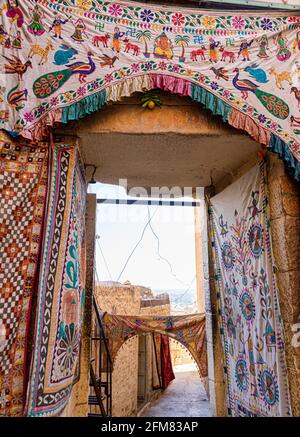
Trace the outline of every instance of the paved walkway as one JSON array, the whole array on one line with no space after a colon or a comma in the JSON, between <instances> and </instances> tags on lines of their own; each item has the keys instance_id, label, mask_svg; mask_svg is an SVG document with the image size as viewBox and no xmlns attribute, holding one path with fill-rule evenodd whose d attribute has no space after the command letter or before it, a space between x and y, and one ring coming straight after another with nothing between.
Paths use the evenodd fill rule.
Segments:
<instances>
[{"instance_id":1,"label":"paved walkway","mask_svg":"<svg viewBox=\"0 0 300 437\"><path fill-rule=\"evenodd\" d=\"M186 364L188 365L175 366L173 370L176 378L170 384L160 398L152 402L149 407L146 408L142 414L143 417L202 417L211 416L208 399L194 364Z\"/></svg>"}]
</instances>

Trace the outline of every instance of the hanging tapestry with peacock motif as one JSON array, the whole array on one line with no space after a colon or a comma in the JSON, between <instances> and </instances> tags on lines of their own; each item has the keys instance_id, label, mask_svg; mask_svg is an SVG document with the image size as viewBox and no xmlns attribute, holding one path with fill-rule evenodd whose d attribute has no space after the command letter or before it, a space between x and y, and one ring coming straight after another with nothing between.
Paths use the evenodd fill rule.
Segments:
<instances>
[{"instance_id":1,"label":"hanging tapestry with peacock motif","mask_svg":"<svg viewBox=\"0 0 300 437\"><path fill-rule=\"evenodd\" d=\"M135 92L158 88L189 96L220 115L234 127L245 130L256 140L281 156L286 162L295 178L300 179L300 12L239 12L211 11L144 4L136 2L91 0L0 0L0 37L1 63L0 128L33 139L40 139L54 123L77 119L98 110L110 101Z\"/></svg>"},{"instance_id":2,"label":"hanging tapestry with peacock motif","mask_svg":"<svg viewBox=\"0 0 300 437\"><path fill-rule=\"evenodd\" d=\"M56 416L61 414L69 399L73 384L77 383L85 289L85 206L86 186L83 169L78 151L76 147L60 144L56 144L51 147L50 172L48 183L47 202L45 217L43 242L40 257L40 271L38 285L36 320L33 338L32 354L26 402L26 416Z\"/></svg>"},{"instance_id":3,"label":"hanging tapestry with peacock motif","mask_svg":"<svg viewBox=\"0 0 300 437\"><path fill-rule=\"evenodd\" d=\"M278 298L278 292L274 272L265 182L266 184L264 164L261 163L223 191L211 199L210 218L215 259L215 272L219 303L220 324L224 350L229 412L233 416L273 416L291 416L287 372L285 360L283 331Z\"/></svg>"}]
</instances>

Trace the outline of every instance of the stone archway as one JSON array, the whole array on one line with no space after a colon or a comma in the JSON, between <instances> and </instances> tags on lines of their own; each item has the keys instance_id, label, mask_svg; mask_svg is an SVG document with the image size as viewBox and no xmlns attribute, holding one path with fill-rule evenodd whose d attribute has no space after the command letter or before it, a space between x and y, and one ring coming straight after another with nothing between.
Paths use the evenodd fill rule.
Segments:
<instances>
[{"instance_id":1,"label":"stone archway","mask_svg":"<svg viewBox=\"0 0 300 437\"><path fill-rule=\"evenodd\" d=\"M208 378L207 355L205 329L205 316L202 314L198 314L183 316L146 316L142 317L126 316L122 316L104 313L103 318L103 324L108 340L108 344L113 364L120 348L124 343L139 334L152 333L165 335L177 341L187 348L197 364L199 370L199 374L206 388L208 387Z\"/></svg>"},{"instance_id":2,"label":"stone archway","mask_svg":"<svg viewBox=\"0 0 300 437\"><path fill-rule=\"evenodd\" d=\"M222 362L222 346L220 342L217 318L216 301L216 294L213 283L214 273L212 268L209 273L208 266L212 254L208 255L210 248L207 239L207 232L204 228L203 232L204 238L205 266L206 312L207 318L207 333L209 337L209 342L208 346L210 363L211 378L210 382L211 394L215 395L217 399L215 414L222 415L226 415L225 403L226 401L224 385L224 378ZM129 106L129 111L135 112L140 115L141 113L136 99L132 98L132 102L127 107L127 100L121 104L116 103L113 107L108 107L106 111L90 118L88 126L79 121L74 123L69 132L76 126L78 126L77 132L79 136L82 147L84 159L88 164L90 155L87 152L88 136L85 137L85 129L90 129L90 134L94 135L93 140L99 134L103 140L104 131L108 126L106 122L111 118L112 123L109 127L119 129L115 117L114 113L121 117L124 116ZM245 169L238 169L238 172L223 180L218 180L214 187L209 187L219 192L241 174ZM273 171L277 171L281 178L288 181L289 177L285 174L283 164L271 153L270 158ZM105 168L108 156L114 156L116 150L110 151L105 156L105 145L102 149L99 143L101 153L104 153L104 166L99 165L97 176L101 181L103 173L105 176ZM290 383L293 391L297 389L297 379L293 370L290 374ZM291 195L293 199L297 198L296 184L290 186L291 191L285 195L286 200ZM256 149L254 149L252 154L248 154L253 157L245 165L246 170L249 165L253 165L256 158ZM206 119L211 123L206 127L212 126L215 130L216 126L215 121L218 118L211 116ZM294 366L293 360L295 359L293 351L288 350L286 354L292 353L288 358L291 366ZM283 312L283 316L287 321L287 331L290 331L289 323L290 315ZM204 112L201 108L197 108L193 106L192 111L197 111L201 114L199 119ZM275 176L269 171L270 180L272 180L272 186L274 186ZM256 143L249 140L249 149L253 144L253 148L259 147ZM112 175L118 175L119 173L113 169L114 171L107 175L108 179ZM123 137L129 140L133 132L129 132ZM174 125L172 133L181 136ZM174 110L175 104L172 108L168 107L167 110L170 114ZM141 181L140 185L150 186L152 184ZM144 117L152 117L151 113L146 112ZM131 130L134 125L127 124L126 126ZM276 216L277 212L273 209L271 215ZM103 124L98 123L103 116L104 119ZM274 193L272 204L276 206L274 202L276 194ZM183 100L187 99L181 96L177 101ZM217 131L219 135L227 131ZM205 217L202 217L202 223L205 223ZM204 127L199 122L198 126ZM149 180L153 180L152 174ZM278 220L277 224L283 222ZM160 115L162 119L163 111ZM291 219L293 222L298 220ZM132 185L137 182L133 181ZM279 243L277 238L276 244ZM155 132L151 131L151 135ZM284 305L284 310L287 309ZM295 400L292 404L295 405Z\"/></svg>"},{"instance_id":3,"label":"stone archway","mask_svg":"<svg viewBox=\"0 0 300 437\"><path fill-rule=\"evenodd\" d=\"M149 65L143 57L139 62L141 68L148 71L142 74L134 74L133 80L126 69L126 62L121 62L115 70L106 69L104 64L95 75L93 80L84 84L83 76L75 76L68 71L59 78L59 89L62 83L69 84L60 90L51 100L44 100L45 96L37 93L37 84L41 84L41 78L55 70L53 80L60 76L60 68L53 67L52 60L45 62L42 73L38 67L33 70L34 74L25 76L23 83L18 75L7 75L7 89L10 90L3 105L2 118L2 127L13 134L20 134L31 140L39 140L49 133L49 126L53 126L57 122L65 123L71 120L76 120L101 108L108 102L118 100L122 97L131 95L133 91L143 91L156 88L191 97L228 121L236 128L241 128L252 135L260 143L266 145L284 159L295 178L299 179L298 141L294 139L295 130L293 126L295 120L291 121L291 125L285 121L285 129L278 129L277 119L271 129L271 119L266 120L265 113L262 118L259 109L255 115L248 115L254 106L240 100L240 92L234 91L231 102L230 97L223 95L219 98L216 94L227 90L223 83L217 83L218 91L211 86L216 81L214 76L205 77L198 67L192 67L196 75L192 79L190 68L180 68L177 58L167 64L167 69L175 63L175 70L170 72L161 72L165 66L159 66L158 62L151 60ZM286 199L285 174L281 166L280 185L275 191L280 194L280 203L282 215L278 217L274 207L274 233L279 239L285 235L289 236L284 241L284 250L288 255L285 260L280 259L280 254L282 245L278 244L277 254L281 262L282 286L285 290L284 295L295 297L291 291L298 276L300 258L297 254L298 244L293 244L295 239L294 231L298 229L299 216L298 212L291 211L284 200ZM205 12L201 11L197 12L196 23L192 24L190 10L182 10L182 16L186 23L188 29L182 28L183 32L198 35L209 35L213 39L222 39L230 32L239 39L239 32L234 27L233 17L226 13L227 25L223 28L219 14L214 12L213 17L209 22L216 24L213 29L207 27L208 20ZM107 27L111 35L115 25L143 28L144 24L139 14L137 19L118 17L112 18L107 11L97 11L97 19ZM270 14L274 25L268 34L271 39L275 31L276 35L281 27L293 37L298 29L299 15L289 16ZM162 26L167 27L164 31L173 33L171 21L165 14L165 7L160 10L158 5L152 8L162 17L163 23L156 23L160 31ZM86 11L84 20L92 35L94 32L94 12ZM91 43L87 42L79 46L84 49L80 54L80 62L87 66L87 60ZM54 16L54 10L62 7L58 1L55 5L46 1L45 5L50 21ZM256 16L253 30L256 34L256 43L258 43L262 30L260 17ZM295 311L290 311L286 308L286 322L288 326L295 321ZM111 70L117 76L114 84L105 86L101 81L110 81L110 74ZM288 194L295 195L297 205L297 187L288 180L287 184L292 186ZM42 47L47 47L46 34L38 40ZM294 382L297 377L290 359L291 373ZM72 13L82 16L83 12L72 6ZM74 30L69 22L67 25L68 35L72 35ZM290 105L292 117L294 117L295 99ZM80 87L75 80L67 81L71 77L80 77ZM6 44L2 44L1 50L5 54L8 48ZM234 67L244 67L242 59ZM274 56L274 63L285 61ZM249 23L249 18L246 13L244 20ZM240 109L241 102L245 105L245 110ZM208 274L206 280L210 281L212 274ZM238 55L239 46L235 46L235 51ZM289 250L292 245L297 248L293 251ZM290 285L286 291L285 287L287 281ZM235 75L233 70L230 85ZM68 2L64 2L67 10L69 6ZM229 63L224 62L223 66L228 67ZM26 48L26 56L28 47L23 47L21 53ZM149 28L156 32L154 28L147 24ZM54 85L54 91L58 91L58 87ZM140 8L136 2L133 7ZM28 32L24 27L21 32ZM199 32L192 32L194 27ZM177 73L184 69L184 74ZM283 102L282 97L276 102ZM222 385L222 378L217 384ZM248 34L249 40L254 36ZM104 54L101 48L99 55ZM28 92L32 93L27 100ZM284 43L284 39L276 42ZM208 46L209 51L215 50ZM23 0L26 7L27 0ZM34 63L38 64L34 56ZM295 305L298 309L298 300ZM188 80L183 76L189 76ZM246 108L250 109L247 114ZM290 357L294 356L292 351ZM14 93L21 86L20 90ZM285 98L280 91L281 96Z\"/></svg>"}]
</instances>

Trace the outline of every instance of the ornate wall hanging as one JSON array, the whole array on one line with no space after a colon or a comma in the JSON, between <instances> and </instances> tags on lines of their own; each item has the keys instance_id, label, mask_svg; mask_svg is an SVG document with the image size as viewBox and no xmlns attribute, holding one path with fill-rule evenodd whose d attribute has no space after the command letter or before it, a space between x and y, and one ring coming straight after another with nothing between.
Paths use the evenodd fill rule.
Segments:
<instances>
[{"instance_id":1,"label":"ornate wall hanging","mask_svg":"<svg viewBox=\"0 0 300 437\"><path fill-rule=\"evenodd\" d=\"M217 12L192 9L156 6L134 2L91 0L39 0L1 0L0 47L4 67L1 79L0 127L28 138L40 139L54 123L77 119L98 110L111 100L115 101L134 92L158 88L189 96L221 116L233 126L246 131L256 140L281 156L296 179L300 181L300 13L262 12Z\"/></svg>"},{"instance_id":2,"label":"ornate wall hanging","mask_svg":"<svg viewBox=\"0 0 300 437\"><path fill-rule=\"evenodd\" d=\"M31 304L33 295L40 248L44 209L46 199L47 187L48 149L47 144L41 144L37 147L32 147L27 144L11 140L7 135L0 134L0 416L22 416L26 374L26 357L28 333L31 311Z\"/></svg>"},{"instance_id":3,"label":"ornate wall hanging","mask_svg":"<svg viewBox=\"0 0 300 437\"><path fill-rule=\"evenodd\" d=\"M34 336L33 352L27 396L26 414L30 416L50 415L54 416L59 415L68 402L72 387L77 375L84 301L85 273L85 206L86 186L78 150L74 147L61 144L51 147L50 175L45 216L43 245L41 251L40 272L37 302L37 312Z\"/></svg>"},{"instance_id":4,"label":"ornate wall hanging","mask_svg":"<svg viewBox=\"0 0 300 437\"><path fill-rule=\"evenodd\" d=\"M287 374L284 352L284 341L272 255L265 183L264 165L253 167L253 169L218 195L212 198L210 212L215 255L215 269L221 314L220 319L223 341L227 379L228 405L230 414L234 416L292 416L290 405Z\"/></svg>"}]
</instances>

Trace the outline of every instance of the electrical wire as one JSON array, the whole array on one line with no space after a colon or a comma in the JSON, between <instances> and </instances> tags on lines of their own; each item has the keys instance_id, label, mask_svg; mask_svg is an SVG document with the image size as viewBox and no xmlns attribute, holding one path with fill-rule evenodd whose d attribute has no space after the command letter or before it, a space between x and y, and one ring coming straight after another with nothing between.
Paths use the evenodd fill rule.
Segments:
<instances>
[{"instance_id":1,"label":"electrical wire","mask_svg":"<svg viewBox=\"0 0 300 437\"><path fill-rule=\"evenodd\" d=\"M98 244L98 246L100 250L100 252L102 256L106 269L109 275L111 281L113 281L113 279L105 257L100 243L100 236L96 236L96 240Z\"/></svg>"},{"instance_id":2,"label":"electrical wire","mask_svg":"<svg viewBox=\"0 0 300 437\"><path fill-rule=\"evenodd\" d=\"M140 238L134 247L127 259L117 279L117 281L118 283L120 279L129 262L135 251L143 239L145 232L151 221L156 213L158 209L158 207L157 207L154 212L153 214L148 220L144 227Z\"/></svg>"},{"instance_id":3,"label":"electrical wire","mask_svg":"<svg viewBox=\"0 0 300 437\"><path fill-rule=\"evenodd\" d=\"M157 253L160 259L168 264L171 274L177 281L183 285L187 285L186 283L180 280L174 272L172 265L169 260L161 255L160 250L160 240L153 227L151 222L157 211L158 207L155 210L151 217L150 213L150 209L147 205L148 211L148 220L145 225L143 229L140 237L138 241L135 245L128 257L117 279L118 283L127 266L131 258L141 242L142 242L145 232L148 226L149 226L152 233L155 237L157 241ZM109 275L111 280L113 280L105 257L102 248L100 244L99 238L96 237L103 260L105 264L106 269ZM192 285L196 278L196 274L190 283L187 288L180 296L173 300L174 303L178 302L181 299L188 293ZM100 281L96 267L96 274L98 282Z\"/></svg>"},{"instance_id":4,"label":"electrical wire","mask_svg":"<svg viewBox=\"0 0 300 437\"><path fill-rule=\"evenodd\" d=\"M186 286L189 285L185 282L179 279L175 273L174 273L172 265L170 261L166 258L161 255L160 250L160 240L158 236L154 230L152 225L150 221L149 226L150 228L157 241L157 253L160 259L168 264L171 274L175 279L178 282L182 285ZM150 215L150 209L148 205L148 218Z\"/></svg>"},{"instance_id":5,"label":"electrical wire","mask_svg":"<svg viewBox=\"0 0 300 437\"><path fill-rule=\"evenodd\" d=\"M174 303L178 301L184 297L188 292L191 288L191 287L194 282L196 278L196 275L195 275L190 283L188 288L178 297L176 299L172 300L172 304L174 301Z\"/></svg>"}]
</instances>

